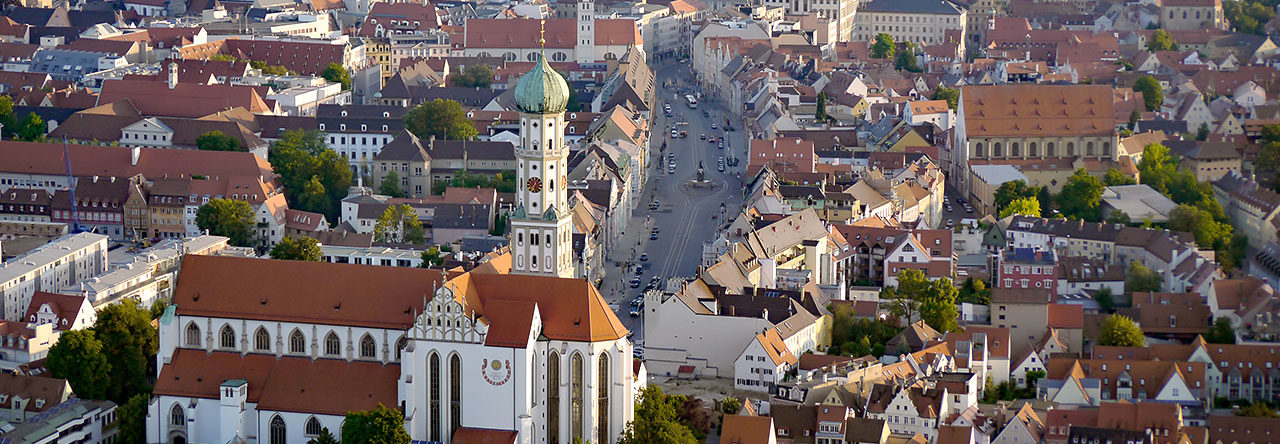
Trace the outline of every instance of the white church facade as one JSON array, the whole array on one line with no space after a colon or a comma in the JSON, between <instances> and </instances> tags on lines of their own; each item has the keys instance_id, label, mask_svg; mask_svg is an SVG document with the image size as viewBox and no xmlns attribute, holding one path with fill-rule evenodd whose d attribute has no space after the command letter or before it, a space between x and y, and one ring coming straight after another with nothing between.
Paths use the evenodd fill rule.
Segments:
<instances>
[{"instance_id":1,"label":"white church facade","mask_svg":"<svg viewBox=\"0 0 1280 444\"><path fill-rule=\"evenodd\" d=\"M615 443L633 417L637 384L628 332L596 289L585 280L562 277L572 275L570 218L567 213L566 170L562 125L568 90L564 80L543 59L516 85L516 101L521 110L522 138L517 150L519 183L523 185L512 220L511 251L493 255L473 270L459 273L425 269L189 255L184 258L170 308L159 321L158 375L147 417L147 443L304 444L326 428L338 437L346 414L383 405L402 411L407 431L415 443L477 442L515 444L566 444L578 439L595 443Z\"/></svg>"}]
</instances>

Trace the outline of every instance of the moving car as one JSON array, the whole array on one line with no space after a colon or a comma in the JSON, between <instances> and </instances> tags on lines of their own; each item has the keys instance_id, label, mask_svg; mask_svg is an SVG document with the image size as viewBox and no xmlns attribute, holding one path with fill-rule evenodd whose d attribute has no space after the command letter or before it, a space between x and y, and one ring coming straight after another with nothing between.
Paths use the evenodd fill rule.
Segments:
<instances>
[{"instance_id":1,"label":"moving car","mask_svg":"<svg viewBox=\"0 0 1280 444\"><path fill-rule=\"evenodd\" d=\"M712 129L718 129L719 127L717 123L712 123L711 128Z\"/></svg>"},{"instance_id":2,"label":"moving car","mask_svg":"<svg viewBox=\"0 0 1280 444\"><path fill-rule=\"evenodd\" d=\"M650 234L650 240L657 240L658 238L658 233L655 232Z\"/></svg>"},{"instance_id":3,"label":"moving car","mask_svg":"<svg viewBox=\"0 0 1280 444\"><path fill-rule=\"evenodd\" d=\"M648 259L647 253L642 253L639 258L641 262L642 261L647 261Z\"/></svg>"},{"instance_id":4,"label":"moving car","mask_svg":"<svg viewBox=\"0 0 1280 444\"><path fill-rule=\"evenodd\" d=\"M641 280L637 277L631 280L629 284L631 288L637 288L641 285Z\"/></svg>"}]
</instances>

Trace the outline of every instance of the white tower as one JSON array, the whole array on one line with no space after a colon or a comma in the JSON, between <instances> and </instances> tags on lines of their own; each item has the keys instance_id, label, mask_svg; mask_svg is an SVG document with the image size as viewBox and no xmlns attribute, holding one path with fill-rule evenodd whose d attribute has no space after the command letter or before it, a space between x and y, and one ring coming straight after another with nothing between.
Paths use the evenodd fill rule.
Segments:
<instances>
[{"instance_id":1,"label":"white tower","mask_svg":"<svg viewBox=\"0 0 1280 444\"><path fill-rule=\"evenodd\" d=\"M515 90L515 100L521 119L520 143L515 150L517 161L517 207L511 218L510 244L513 257L512 273L573 277L572 227L567 200L567 160L568 150L563 141L564 127L563 114L567 106L569 92L567 82L540 55L538 64L518 80Z\"/></svg>"},{"instance_id":2,"label":"white tower","mask_svg":"<svg viewBox=\"0 0 1280 444\"><path fill-rule=\"evenodd\" d=\"M594 4L592 0L579 0L577 4L577 40L575 49L576 59L579 63L589 63L597 60L597 55L595 49L594 27L595 21L594 8Z\"/></svg>"}]
</instances>

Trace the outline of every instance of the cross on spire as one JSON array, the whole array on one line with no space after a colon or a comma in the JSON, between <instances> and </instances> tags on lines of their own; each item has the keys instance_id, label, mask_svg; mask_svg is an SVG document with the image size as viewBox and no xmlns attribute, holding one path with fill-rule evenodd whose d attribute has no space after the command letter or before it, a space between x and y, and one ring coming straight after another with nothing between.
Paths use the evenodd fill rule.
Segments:
<instances>
[{"instance_id":1,"label":"cross on spire","mask_svg":"<svg viewBox=\"0 0 1280 444\"><path fill-rule=\"evenodd\" d=\"M545 52L545 19L540 19L540 37L539 41L540 47L540 52Z\"/></svg>"}]
</instances>

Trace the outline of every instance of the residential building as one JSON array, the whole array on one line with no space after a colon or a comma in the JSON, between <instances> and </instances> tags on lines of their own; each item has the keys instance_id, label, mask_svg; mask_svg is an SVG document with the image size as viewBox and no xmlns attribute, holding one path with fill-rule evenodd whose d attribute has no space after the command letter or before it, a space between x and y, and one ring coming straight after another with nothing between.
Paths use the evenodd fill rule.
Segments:
<instances>
[{"instance_id":1,"label":"residential building","mask_svg":"<svg viewBox=\"0 0 1280 444\"><path fill-rule=\"evenodd\" d=\"M757 335L741 353L734 365L735 389L753 391L775 392L777 383L781 382L789 370L797 364L797 359L786 346L776 329L771 328Z\"/></svg>"},{"instance_id":2,"label":"residential building","mask_svg":"<svg viewBox=\"0 0 1280 444\"><path fill-rule=\"evenodd\" d=\"M549 62L558 63L570 62L589 63L608 60L617 60L631 45L640 46L644 43L634 20L603 18L595 18L594 3L580 2L576 19L545 19L545 26L537 19L516 18L512 19L475 19L467 20L461 37L461 52L455 50L453 55L488 57L502 57L508 61L536 62L544 50ZM538 43L544 39L544 46Z\"/></svg>"},{"instance_id":3,"label":"residential building","mask_svg":"<svg viewBox=\"0 0 1280 444\"><path fill-rule=\"evenodd\" d=\"M1266 245L1277 241L1277 232L1275 228L1276 216L1280 209L1280 195L1269 189L1265 188L1233 171L1229 171L1213 183L1214 197L1222 204L1236 231L1247 237L1252 245Z\"/></svg>"},{"instance_id":4,"label":"residential building","mask_svg":"<svg viewBox=\"0 0 1280 444\"><path fill-rule=\"evenodd\" d=\"M38 325L51 324L55 332L78 330L91 327L96 320L96 313L88 298L84 295L51 293L47 292L36 292L33 296L26 313L22 320L30 324Z\"/></svg>"},{"instance_id":5,"label":"residential building","mask_svg":"<svg viewBox=\"0 0 1280 444\"><path fill-rule=\"evenodd\" d=\"M996 256L997 260L992 275L992 280L997 288L1044 289L1048 290L1050 297L1057 297L1057 256L1053 250L1038 250L1030 248L1014 248L1004 250Z\"/></svg>"},{"instance_id":6,"label":"residential building","mask_svg":"<svg viewBox=\"0 0 1280 444\"><path fill-rule=\"evenodd\" d=\"M370 105L320 105L315 112L318 128L326 137L329 147L349 162L353 172L361 176L377 176L374 167L374 159L389 142L403 131L403 118L408 109L400 106Z\"/></svg>"},{"instance_id":7,"label":"residential building","mask_svg":"<svg viewBox=\"0 0 1280 444\"><path fill-rule=\"evenodd\" d=\"M878 34L887 34L896 42L911 42L919 46L946 43L948 32L959 33L961 39L957 42L962 43L967 23L967 9L945 0L906 0L902 1L882 0L874 0L859 6L855 19L856 24L852 40L860 42L873 41Z\"/></svg>"},{"instance_id":8,"label":"residential building","mask_svg":"<svg viewBox=\"0 0 1280 444\"><path fill-rule=\"evenodd\" d=\"M1079 305L1053 304L1049 289L993 288L991 298L991 321L993 326L1010 329L1010 349L1020 351L1042 338L1048 328L1054 328L1068 349L1081 351L1083 343L1083 310Z\"/></svg>"},{"instance_id":9,"label":"residential building","mask_svg":"<svg viewBox=\"0 0 1280 444\"><path fill-rule=\"evenodd\" d=\"M430 168L431 159L420 140L406 129L402 131L373 156L373 166L371 171L372 187L381 190L384 182L394 174L398 181L394 186L407 196L419 198L428 196L432 191L431 173Z\"/></svg>"},{"instance_id":10,"label":"residential building","mask_svg":"<svg viewBox=\"0 0 1280 444\"><path fill-rule=\"evenodd\" d=\"M1169 214L1178 206L1170 199L1149 186L1136 184L1132 185L1109 186L1104 189L1101 201L1103 218L1107 220L1122 212L1132 222L1144 221L1149 220L1154 223L1163 223L1168 221ZM1183 163L1187 163L1185 157Z\"/></svg>"},{"instance_id":11,"label":"residential building","mask_svg":"<svg viewBox=\"0 0 1280 444\"><path fill-rule=\"evenodd\" d=\"M0 292L5 320L13 321L22 320L36 292L57 292L103 273L107 270L107 236L83 232L63 236L4 263L0 268Z\"/></svg>"},{"instance_id":12,"label":"residential building","mask_svg":"<svg viewBox=\"0 0 1280 444\"><path fill-rule=\"evenodd\" d=\"M763 5L770 8L782 8L786 14L793 16L804 16L834 23L834 32L829 32L824 41L833 43L849 41L855 38L858 23L855 19L857 14L864 13L858 10L859 2L850 0L840 0L828 2L809 0L798 2L792 2L777 0L764 0Z\"/></svg>"}]
</instances>

